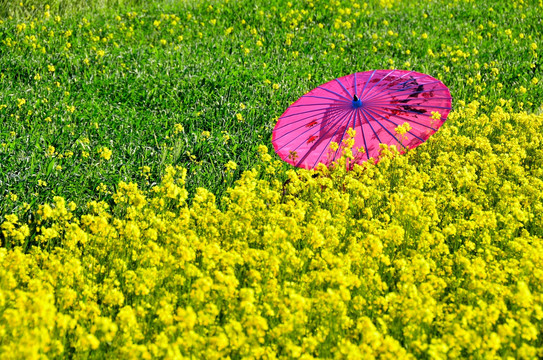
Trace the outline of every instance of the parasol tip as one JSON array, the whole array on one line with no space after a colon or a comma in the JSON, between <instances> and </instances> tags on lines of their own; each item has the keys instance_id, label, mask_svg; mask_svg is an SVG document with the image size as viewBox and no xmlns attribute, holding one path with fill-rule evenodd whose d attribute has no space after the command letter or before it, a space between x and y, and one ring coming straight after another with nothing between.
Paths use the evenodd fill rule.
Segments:
<instances>
[{"instance_id":1,"label":"parasol tip","mask_svg":"<svg viewBox=\"0 0 543 360\"><path fill-rule=\"evenodd\" d=\"M353 96L353 100L352 104L353 108L358 108L362 106L362 102L358 97L356 94Z\"/></svg>"}]
</instances>

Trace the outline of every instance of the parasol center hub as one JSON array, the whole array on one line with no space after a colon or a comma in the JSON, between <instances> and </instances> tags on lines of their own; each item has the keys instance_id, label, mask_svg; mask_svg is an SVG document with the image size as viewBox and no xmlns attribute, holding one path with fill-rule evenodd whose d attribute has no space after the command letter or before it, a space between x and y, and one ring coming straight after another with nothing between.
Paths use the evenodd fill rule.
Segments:
<instances>
[{"instance_id":1,"label":"parasol center hub","mask_svg":"<svg viewBox=\"0 0 543 360\"><path fill-rule=\"evenodd\" d=\"M354 108L358 108L362 106L363 104L361 100L357 98L355 99L353 99L352 104Z\"/></svg>"}]
</instances>

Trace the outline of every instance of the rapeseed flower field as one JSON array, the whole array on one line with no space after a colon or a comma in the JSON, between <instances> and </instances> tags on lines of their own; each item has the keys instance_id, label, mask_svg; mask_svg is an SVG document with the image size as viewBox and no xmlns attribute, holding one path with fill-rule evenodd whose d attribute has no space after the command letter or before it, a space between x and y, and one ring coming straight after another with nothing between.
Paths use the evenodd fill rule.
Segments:
<instances>
[{"instance_id":1,"label":"rapeseed flower field","mask_svg":"<svg viewBox=\"0 0 543 360\"><path fill-rule=\"evenodd\" d=\"M541 1L337 1L225 1L118 5L102 10L76 12L58 2L46 7L34 2L9 3L0 26L0 358L242 359L503 358L535 359L543 357L543 97L541 61ZM270 150L271 129L286 107L309 89L341 75L378 68L409 68L440 78L452 91L453 109L443 127L424 144L400 156L396 148L383 145L378 164L366 163L346 172L345 157L335 166L306 170L290 168ZM353 146L349 138L337 146Z\"/></svg>"}]
</instances>

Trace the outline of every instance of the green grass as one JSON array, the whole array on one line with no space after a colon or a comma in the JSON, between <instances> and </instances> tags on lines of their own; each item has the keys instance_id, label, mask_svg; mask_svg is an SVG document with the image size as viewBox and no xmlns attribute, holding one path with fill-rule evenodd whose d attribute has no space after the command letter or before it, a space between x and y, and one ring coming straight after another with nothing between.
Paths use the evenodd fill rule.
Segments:
<instances>
[{"instance_id":1,"label":"green grass","mask_svg":"<svg viewBox=\"0 0 543 360\"><path fill-rule=\"evenodd\" d=\"M17 18L32 17L38 17L42 15L44 11L49 10L56 14L61 16L68 15L80 12L93 13L98 11L111 10L113 9L118 10L127 7L141 6L145 2L141 0L89 0L85 1L63 0L51 0L47 1L39 0L0 0L0 18L13 17Z\"/></svg>"},{"instance_id":2,"label":"green grass","mask_svg":"<svg viewBox=\"0 0 543 360\"><path fill-rule=\"evenodd\" d=\"M507 103L519 110L541 112L543 71L540 66L542 5L487 1L419 2L396 1L392 7L384 7L381 1L362 2L342 1L329 5L329 1L293 2L292 7L281 1L179 2L159 2L144 6L130 2L131 9L119 1L110 11L96 2L101 11L93 16L92 6L74 5L73 9L53 4L49 18L43 15L45 10L26 1L21 10L11 3L4 14L14 14L0 23L0 107L0 179L0 223L5 214L31 209L58 194L81 205L92 199L110 199L119 181L133 181L143 188L150 188L159 180L168 163L188 168L187 188L192 195L197 187L205 187L220 197L242 171L251 168L259 144L271 145L271 133L276 120L287 107L307 91L334 78L360 71L385 68L413 69L441 79L451 90L454 108L462 101L480 100L484 110ZM224 171L227 161L235 161L239 165L233 176ZM98 151L102 146L112 150L111 160L100 158ZM183 125L184 131L176 133L175 124ZM53 156L47 154L51 146L56 150ZM96 190L102 182L108 190ZM238 113L243 115L243 123L235 117ZM151 170L147 175L142 170L145 165Z\"/></svg>"}]
</instances>

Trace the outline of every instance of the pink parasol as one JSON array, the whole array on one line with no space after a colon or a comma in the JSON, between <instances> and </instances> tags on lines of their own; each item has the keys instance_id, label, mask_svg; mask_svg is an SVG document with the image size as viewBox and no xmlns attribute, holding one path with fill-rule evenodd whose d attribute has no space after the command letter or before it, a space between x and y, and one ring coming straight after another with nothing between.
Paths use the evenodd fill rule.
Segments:
<instances>
[{"instance_id":1,"label":"pink parasol","mask_svg":"<svg viewBox=\"0 0 543 360\"><path fill-rule=\"evenodd\" d=\"M396 145L400 151L416 147L428 139L445 121L451 109L451 96L448 88L440 81L428 75L412 71L398 70L376 70L358 73L335 79L312 90L293 103L280 117L273 131L272 142L276 152L283 160L297 167L312 169L320 163L328 165L341 156L341 148L334 150L330 149L331 142L341 144L349 128L353 128L356 132L353 149L354 162L360 163L371 159L378 160L380 149L378 144Z\"/></svg>"}]
</instances>

